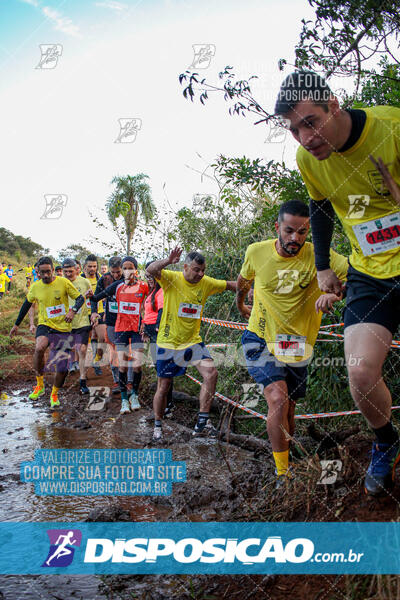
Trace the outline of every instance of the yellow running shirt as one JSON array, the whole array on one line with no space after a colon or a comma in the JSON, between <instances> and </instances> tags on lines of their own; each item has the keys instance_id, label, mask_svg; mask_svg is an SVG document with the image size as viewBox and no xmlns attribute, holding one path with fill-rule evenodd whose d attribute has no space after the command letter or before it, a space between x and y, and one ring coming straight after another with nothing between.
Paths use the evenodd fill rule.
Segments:
<instances>
[{"instance_id":1,"label":"yellow running shirt","mask_svg":"<svg viewBox=\"0 0 400 600\"><path fill-rule=\"evenodd\" d=\"M382 157L395 181L400 185L400 109L388 106L379 106L365 109L366 117L365 125L358 141L349 149L343 152L333 152L328 159L319 161L303 148L299 147L297 154L297 162L309 194L313 200L318 201L328 198L343 225L352 247L351 264L355 269L379 279L389 278L400 275L400 208L390 194L383 182L382 177L368 158L370 153L375 159Z\"/></svg>"},{"instance_id":2,"label":"yellow running shirt","mask_svg":"<svg viewBox=\"0 0 400 600\"><path fill-rule=\"evenodd\" d=\"M90 321L89 317L90 311L87 306L85 302L76 314L73 319L72 328L76 329L90 325ZM75 280L71 282L73 286L77 289L80 294L84 296L91 287L91 283L87 279L80 276L77 276ZM74 300L70 298L69 301L69 309L74 305Z\"/></svg>"},{"instance_id":3,"label":"yellow running shirt","mask_svg":"<svg viewBox=\"0 0 400 600\"><path fill-rule=\"evenodd\" d=\"M95 278L97 277L92 278L86 277L90 284L94 294L96 291L97 284L99 280ZM99 301L97 305L97 314L101 314L104 313L104 308L103 301ZM90 299L86 299L85 301L86 305L89 310L91 309Z\"/></svg>"},{"instance_id":4,"label":"yellow running shirt","mask_svg":"<svg viewBox=\"0 0 400 600\"><path fill-rule=\"evenodd\" d=\"M70 332L73 325L75 328L75 316L72 323L68 323L64 320L65 316L69 310L69 298L75 299L81 294L67 278L56 276L54 281L49 284L44 284L42 280L33 283L28 292L27 299L30 303L38 302L38 325L45 325L61 332Z\"/></svg>"},{"instance_id":5,"label":"yellow running shirt","mask_svg":"<svg viewBox=\"0 0 400 600\"><path fill-rule=\"evenodd\" d=\"M252 311L249 321L248 330L266 340L269 351L281 361L287 363L305 360L311 357L323 314L315 311L315 303L322 293L319 288L317 280L313 244L307 241L298 254L290 258L281 257L276 250L276 239L251 244L247 249L244 262L240 273L243 278L254 281L254 298ZM348 266L347 259L331 250L331 264L340 279L345 280Z\"/></svg>"},{"instance_id":6,"label":"yellow running shirt","mask_svg":"<svg viewBox=\"0 0 400 600\"><path fill-rule=\"evenodd\" d=\"M5 272L4 274L4 272L0 274L0 293L3 292L5 292L5 286L6 282L10 282L10 279Z\"/></svg>"},{"instance_id":7,"label":"yellow running shirt","mask_svg":"<svg viewBox=\"0 0 400 600\"><path fill-rule=\"evenodd\" d=\"M206 300L211 295L225 291L226 287L226 281L212 278L205 275L198 283L193 284L186 281L182 273L163 269L159 281L164 293L164 306L157 341L157 345L164 348L182 349L201 342L200 331L201 318Z\"/></svg>"},{"instance_id":8,"label":"yellow running shirt","mask_svg":"<svg viewBox=\"0 0 400 600\"><path fill-rule=\"evenodd\" d=\"M25 267L24 269L26 279L27 278L32 278L33 276L33 267Z\"/></svg>"}]
</instances>

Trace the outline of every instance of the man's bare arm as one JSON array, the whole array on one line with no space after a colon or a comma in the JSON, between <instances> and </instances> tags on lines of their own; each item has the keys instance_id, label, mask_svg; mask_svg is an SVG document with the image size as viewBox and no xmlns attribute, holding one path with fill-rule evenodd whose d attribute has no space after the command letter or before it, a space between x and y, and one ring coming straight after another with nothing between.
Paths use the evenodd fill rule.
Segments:
<instances>
[{"instance_id":1,"label":"man's bare arm","mask_svg":"<svg viewBox=\"0 0 400 600\"><path fill-rule=\"evenodd\" d=\"M169 265L178 263L180 259L182 253L182 249L177 246L171 252L168 258L159 260L153 262L147 267L146 272L147 274L156 279L159 279L161 275L161 271Z\"/></svg>"},{"instance_id":2,"label":"man's bare arm","mask_svg":"<svg viewBox=\"0 0 400 600\"><path fill-rule=\"evenodd\" d=\"M236 292L236 304L239 311L241 315L247 319L249 319L251 312L251 307L244 304L244 301L248 293L251 288L253 280L248 280L244 278L239 274L236 285L237 285Z\"/></svg>"}]
</instances>

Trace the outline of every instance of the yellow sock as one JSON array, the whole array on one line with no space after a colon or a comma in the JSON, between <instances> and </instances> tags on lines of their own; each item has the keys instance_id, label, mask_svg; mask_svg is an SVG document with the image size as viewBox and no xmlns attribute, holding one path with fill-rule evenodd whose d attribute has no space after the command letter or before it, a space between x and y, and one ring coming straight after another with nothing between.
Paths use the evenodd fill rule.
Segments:
<instances>
[{"instance_id":1,"label":"yellow sock","mask_svg":"<svg viewBox=\"0 0 400 600\"><path fill-rule=\"evenodd\" d=\"M278 452L273 452L273 455L275 462L277 470L277 474L278 476L286 474L288 469L289 463L289 450Z\"/></svg>"},{"instance_id":2,"label":"yellow sock","mask_svg":"<svg viewBox=\"0 0 400 600\"><path fill-rule=\"evenodd\" d=\"M58 392L60 388L59 388L54 385L53 385L51 393L52 396L53 394L58 395Z\"/></svg>"},{"instance_id":3,"label":"yellow sock","mask_svg":"<svg viewBox=\"0 0 400 600\"><path fill-rule=\"evenodd\" d=\"M37 386L42 389L44 386L44 379L43 374L42 376L38 376L36 377L37 381Z\"/></svg>"}]
</instances>

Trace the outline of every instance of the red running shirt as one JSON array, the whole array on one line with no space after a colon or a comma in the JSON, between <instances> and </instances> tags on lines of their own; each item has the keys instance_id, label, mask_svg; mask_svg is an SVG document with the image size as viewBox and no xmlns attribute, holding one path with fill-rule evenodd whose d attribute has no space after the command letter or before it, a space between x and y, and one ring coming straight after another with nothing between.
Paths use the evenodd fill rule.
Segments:
<instances>
[{"instance_id":1,"label":"red running shirt","mask_svg":"<svg viewBox=\"0 0 400 600\"><path fill-rule=\"evenodd\" d=\"M138 280L134 285L128 285L122 282L117 287L115 295L118 305L118 313L115 328L115 332L126 331L133 331L137 332L139 329L140 314L142 305L149 291L148 284Z\"/></svg>"},{"instance_id":2,"label":"red running shirt","mask_svg":"<svg viewBox=\"0 0 400 600\"><path fill-rule=\"evenodd\" d=\"M155 310L153 310L152 305L152 292L148 295L145 301L144 307L145 311L143 320L145 324L155 324L157 321L158 311L163 308L164 300L163 291L161 287L155 295Z\"/></svg>"}]
</instances>

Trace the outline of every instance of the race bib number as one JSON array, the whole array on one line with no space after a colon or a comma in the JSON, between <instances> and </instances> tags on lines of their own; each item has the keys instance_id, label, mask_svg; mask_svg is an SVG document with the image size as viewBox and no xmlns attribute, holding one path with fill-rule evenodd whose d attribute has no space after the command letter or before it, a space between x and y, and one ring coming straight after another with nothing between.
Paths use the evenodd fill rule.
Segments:
<instances>
[{"instance_id":1,"label":"race bib number","mask_svg":"<svg viewBox=\"0 0 400 600\"><path fill-rule=\"evenodd\" d=\"M178 311L178 316L181 317L196 319L200 319L202 309L202 305L200 304L180 303Z\"/></svg>"},{"instance_id":2,"label":"race bib number","mask_svg":"<svg viewBox=\"0 0 400 600\"><path fill-rule=\"evenodd\" d=\"M374 255L396 248L400 246L400 212L353 226L353 230L364 256Z\"/></svg>"},{"instance_id":3,"label":"race bib number","mask_svg":"<svg viewBox=\"0 0 400 600\"><path fill-rule=\"evenodd\" d=\"M305 350L306 337L302 336L298 336L289 334L277 334L275 344L275 356L304 356Z\"/></svg>"},{"instance_id":4,"label":"race bib number","mask_svg":"<svg viewBox=\"0 0 400 600\"><path fill-rule=\"evenodd\" d=\"M109 300L108 305L109 312L114 313L118 313L118 303L115 301L110 301Z\"/></svg>"},{"instance_id":5,"label":"race bib number","mask_svg":"<svg viewBox=\"0 0 400 600\"><path fill-rule=\"evenodd\" d=\"M58 317L66 314L65 307L64 303L56 306L46 307L47 316L49 319Z\"/></svg>"},{"instance_id":6,"label":"race bib number","mask_svg":"<svg viewBox=\"0 0 400 600\"><path fill-rule=\"evenodd\" d=\"M140 304L138 303L120 301L120 313L125 314L135 315L139 315L140 309Z\"/></svg>"}]
</instances>

